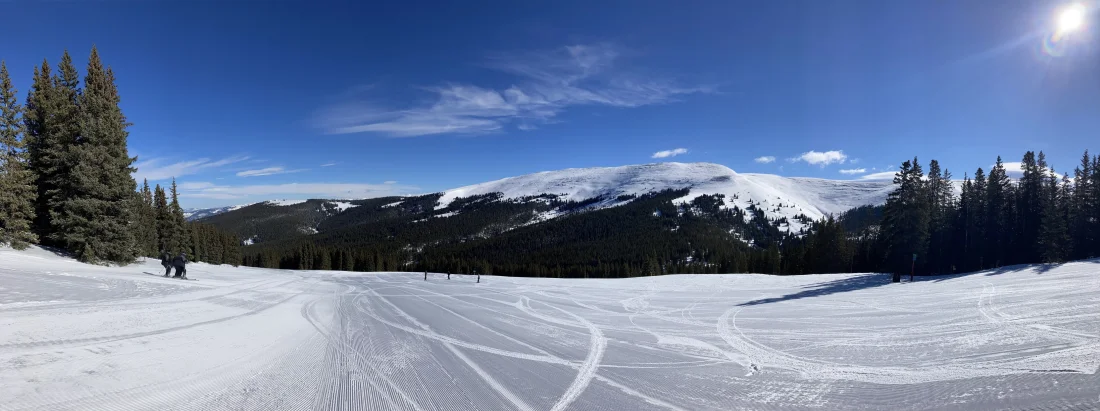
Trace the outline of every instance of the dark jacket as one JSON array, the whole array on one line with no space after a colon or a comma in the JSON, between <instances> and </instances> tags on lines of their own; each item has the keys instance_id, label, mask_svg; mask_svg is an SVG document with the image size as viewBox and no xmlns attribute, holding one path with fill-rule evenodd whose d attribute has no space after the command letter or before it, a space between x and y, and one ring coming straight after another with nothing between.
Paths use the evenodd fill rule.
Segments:
<instances>
[{"instance_id":1,"label":"dark jacket","mask_svg":"<svg viewBox=\"0 0 1100 411\"><path fill-rule=\"evenodd\" d=\"M184 267L188 261L187 260L184 254L180 254L179 256L175 257L172 261L172 265L176 267Z\"/></svg>"},{"instance_id":2,"label":"dark jacket","mask_svg":"<svg viewBox=\"0 0 1100 411\"><path fill-rule=\"evenodd\" d=\"M171 263L171 259L172 259L169 253L165 252L161 254L160 258L162 265L168 265Z\"/></svg>"}]
</instances>

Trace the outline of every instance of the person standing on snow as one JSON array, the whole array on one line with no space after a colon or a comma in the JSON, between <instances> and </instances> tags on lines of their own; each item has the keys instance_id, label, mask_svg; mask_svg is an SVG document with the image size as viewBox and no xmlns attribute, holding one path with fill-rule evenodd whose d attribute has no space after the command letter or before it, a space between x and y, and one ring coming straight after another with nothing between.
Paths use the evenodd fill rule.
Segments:
<instances>
[{"instance_id":1,"label":"person standing on snow","mask_svg":"<svg viewBox=\"0 0 1100 411\"><path fill-rule=\"evenodd\" d=\"M178 278L187 279L186 274L186 270L185 266L187 262L185 253L180 253L176 258L172 260L172 266L174 266L176 271L174 278Z\"/></svg>"},{"instance_id":2,"label":"person standing on snow","mask_svg":"<svg viewBox=\"0 0 1100 411\"><path fill-rule=\"evenodd\" d=\"M161 264L165 268L165 272L164 277L169 277L172 270L171 257L167 250L163 250L160 256Z\"/></svg>"}]
</instances>

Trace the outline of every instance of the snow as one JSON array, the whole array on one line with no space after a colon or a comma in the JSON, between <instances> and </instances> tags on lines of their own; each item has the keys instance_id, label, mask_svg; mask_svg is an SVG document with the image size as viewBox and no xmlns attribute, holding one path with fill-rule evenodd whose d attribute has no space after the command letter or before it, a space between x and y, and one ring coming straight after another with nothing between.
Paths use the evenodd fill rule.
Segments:
<instances>
[{"instance_id":1,"label":"snow","mask_svg":"<svg viewBox=\"0 0 1100 411\"><path fill-rule=\"evenodd\" d=\"M236 210L255 204L256 203L244 204L217 208L195 209L184 210L184 216L187 221L192 221L212 216L214 215Z\"/></svg>"},{"instance_id":2,"label":"snow","mask_svg":"<svg viewBox=\"0 0 1100 411\"><path fill-rule=\"evenodd\" d=\"M338 212L342 212L346 210L351 208L358 207L358 205L349 202L337 201L331 201L327 203L334 205Z\"/></svg>"},{"instance_id":3,"label":"snow","mask_svg":"<svg viewBox=\"0 0 1100 411\"><path fill-rule=\"evenodd\" d=\"M307 201L303 199L301 200L291 200L282 199L278 200L270 200L265 203L276 206L289 206L303 203Z\"/></svg>"},{"instance_id":4,"label":"snow","mask_svg":"<svg viewBox=\"0 0 1100 411\"><path fill-rule=\"evenodd\" d=\"M404 200L400 201L399 201L383 205L382 208L386 208L395 207L403 203Z\"/></svg>"},{"instance_id":5,"label":"snow","mask_svg":"<svg viewBox=\"0 0 1100 411\"><path fill-rule=\"evenodd\" d=\"M724 194L726 206L748 207L750 201L760 203L765 215L771 218L787 217L791 222L787 228L796 231L804 225L792 219L800 213L816 220L828 214L837 214L862 205L882 204L893 187L891 181L872 180L832 180L813 178L785 177L767 174L737 173L725 166L709 163L667 163L598 168L582 168L543 172L462 187L446 191L439 201L437 209L445 208L457 198L500 192L504 199L515 199L542 194L560 195L559 199L579 201L597 197L613 200L600 206L613 206L624 203L612 201L620 195L640 195L661 190L689 188L691 193L677 202L687 202L701 195Z\"/></svg>"},{"instance_id":6,"label":"snow","mask_svg":"<svg viewBox=\"0 0 1100 411\"><path fill-rule=\"evenodd\" d=\"M119 268L84 265L37 248L19 252L0 248L0 393L4 409L396 409L578 409L652 410L815 409L909 410L928 409L1098 409L1100 399L1100 260L1052 266L1025 266L890 285L885 275L863 274L784 277L759 275L686 275L606 280L568 280L462 276L414 273L363 273L287 271L192 264L187 271L196 282L164 278L156 260Z\"/></svg>"}]
</instances>

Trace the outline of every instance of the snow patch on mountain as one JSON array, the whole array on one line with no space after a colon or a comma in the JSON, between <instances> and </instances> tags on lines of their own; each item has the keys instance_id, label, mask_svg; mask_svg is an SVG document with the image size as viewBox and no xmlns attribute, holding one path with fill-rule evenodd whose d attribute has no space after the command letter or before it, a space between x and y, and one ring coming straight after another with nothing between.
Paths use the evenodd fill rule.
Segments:
<instances>
[{"instance_id":1,"label":"snow patch on mountain","mask_svg":"<svg viewBox=\"0 0 1100 411\"><path fill-rule=\"evenodd\" d=\"M358 205L349 202L339 201L331 201L327 203L333 205L334 205L338 212L342 212L347 210L351 208L358 207Z\"/></svg>"}]
</instances>

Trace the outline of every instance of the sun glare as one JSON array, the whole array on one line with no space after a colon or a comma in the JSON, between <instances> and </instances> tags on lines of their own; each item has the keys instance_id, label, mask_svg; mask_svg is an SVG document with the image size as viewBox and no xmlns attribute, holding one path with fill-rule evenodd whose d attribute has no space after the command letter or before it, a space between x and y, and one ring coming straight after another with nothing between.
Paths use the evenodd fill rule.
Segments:
<instances>
[{"instance_id":1,"label":"sun glare","mask_svg":"<svg viewBox=\"0 0 1100 411\"><path fill-rule=\"evenodd\" d=\"M1063 34L1075 31L1079 29L1084 25L1087 12L1086 8L1080 4L1074 4L1065 8L1058 17L1057 25L1059 34Z\"/></svg>"}]
</instances>

